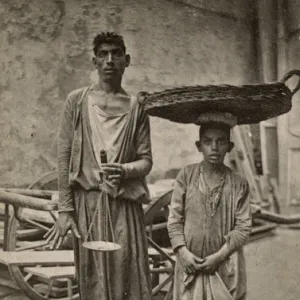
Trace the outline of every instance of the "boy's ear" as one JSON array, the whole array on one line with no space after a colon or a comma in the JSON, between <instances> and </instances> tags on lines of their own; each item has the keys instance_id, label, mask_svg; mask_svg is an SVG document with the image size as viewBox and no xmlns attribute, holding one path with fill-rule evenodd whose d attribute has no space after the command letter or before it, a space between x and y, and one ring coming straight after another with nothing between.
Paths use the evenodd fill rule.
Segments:
<instances>
[{"instance_id":1,"label":"boy's ear","mask_svg":"<svg viewBox=\"0 0 300 300\"><path fill-rule=\"evenodd\" d=\"M234 142L230 141L229 143L229 147L227 152L230 153L234 147L235 146Z\"/></svg>"},{"instance_id":2,"label":"boy's ear","mask_svg":"<svg viewBox=\"0 0 300 300\"><path fill-rule=\"evenodd\" d=\"M195 144L199 152L202 152L201 145L200 141L196 141Z\"/></svg>"}]
</instances>

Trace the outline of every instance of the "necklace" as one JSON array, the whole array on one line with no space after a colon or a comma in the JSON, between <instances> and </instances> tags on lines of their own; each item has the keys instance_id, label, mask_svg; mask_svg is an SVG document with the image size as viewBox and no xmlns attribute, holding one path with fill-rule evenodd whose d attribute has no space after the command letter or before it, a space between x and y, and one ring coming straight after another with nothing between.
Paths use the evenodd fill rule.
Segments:
<instances>
[{"instance_id":1,"label":"necklace","mask_svg":"<svg viewBox=\"0 0 300 300\"><path fill-rule=\"evenodd\" d=\"M200 171L200 176L202 172L202 176L203 180L205 187L207 191L205 199L202 198L204 203L205 209L205 213L207 217L212 218L216 212L219 206L223 190L224 187L226 174L225 169L223 171L220 180L220 184L212 189L209 186L206 181L203 170L203 166L201 164Z\"/></svg>"}]
</instances>

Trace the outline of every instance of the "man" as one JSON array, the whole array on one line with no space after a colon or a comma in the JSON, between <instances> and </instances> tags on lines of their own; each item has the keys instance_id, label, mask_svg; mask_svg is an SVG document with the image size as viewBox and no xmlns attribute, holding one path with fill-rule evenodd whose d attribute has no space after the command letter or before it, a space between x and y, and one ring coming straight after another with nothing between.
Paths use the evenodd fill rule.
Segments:
<instances>
[{"instance_id":1,"label":"man","mask_svg":"<svg viewBox=\"0 0 300 300\"><path fill-rule=\"evenodd\" d=\"M75 236L75 262L79 285L81 299L98 300L151 300L151 292L146 238L143 215L142 203L149 203L149 195L145 180L152 167L152 160L149 121L135 97L130 97L122 87L122 80L125 69L130 65L130 56L126 52L126 48L122 37L114 33L101 33L95 37L93 62L98 72L99 80L98 84L76 90L70 93L66 100L59 132L58 149L59 214L57 223L59 230L55 236L52 247L59 248L68 230L72 230ZM82 242L87 238L92 241L106 240L112 241L113 237L121 249L108 254L89 250L82 246ZM100 173L105 175L108 195L109 215L105 209L105 196L100 184L101 178ZM108 164L101 164L100 150L107 151Z\"/></svg>"},{"instance_id":2,"label":"man","mask_svg":"<svg viewBox=\"0 0 300 300\"><path fill-rule=\"evenodd\" d=\"M230 152L234 145L230 140L230 128L238 122L232 114L211 112L203 114L199 117L200 131L200 141L196 141L196 146L203 155L203 161L183 168L178 175L175 185L171 202L168 223L168 229L172 245L178 259L176 265L174 291L174 300L207 300L211 299L228 300L246 300L246 272L244 255L242 246L246 244L251 231L251 218L248 182L223 164L226 153Z\"/></svg>"}]
</instances>

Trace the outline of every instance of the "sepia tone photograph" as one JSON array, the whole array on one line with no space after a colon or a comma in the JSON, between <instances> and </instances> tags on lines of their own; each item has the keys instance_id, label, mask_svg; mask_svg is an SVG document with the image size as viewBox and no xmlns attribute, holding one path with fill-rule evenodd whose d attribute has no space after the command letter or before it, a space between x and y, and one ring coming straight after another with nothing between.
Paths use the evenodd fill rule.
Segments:
<instances>
[{"instance_id":1,"label":"sepia tone photograph","mask_svg":"<svg viewBox=\"0 0 300 300\"><path fill-rule=\"evenodd\" d=\"M0 300L287 300L299 300L300 295L300 60L300 1L294 0L0 0Z\"/></svg>"}]
</instances>

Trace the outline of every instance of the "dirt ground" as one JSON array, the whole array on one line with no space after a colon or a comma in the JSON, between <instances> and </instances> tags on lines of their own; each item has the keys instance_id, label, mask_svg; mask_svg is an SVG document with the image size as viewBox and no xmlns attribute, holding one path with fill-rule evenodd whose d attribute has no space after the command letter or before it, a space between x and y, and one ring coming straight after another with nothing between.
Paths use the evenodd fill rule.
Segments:
<instances>
[{"instance_id":1,"label":"dirt ground","mask_svg":"<svg viewBox=\"0 0 300 300\"><path fill-rule=\"evenodd\" d=\"M246 248L248 279L248 296L247 300L296 300L300 299L300 259L300 230L282 229L277 229L277 233L274 237L265 239L249 244Z\"/></svg>"},{"instance_id":2,"label":"dirt ground","mask_svg":"<svg viewBox=\"0 0 300 300\"><path fill-rule=\"evenodd\" d=\"M299 230L277 229L276 234L272 237L265 238L252 243L246 246L246 253L248 276L248 296L247 300L300 300L300 294L300 232ZM30 300L23 295L9 279L9 275L5 267L0 266L0 300Z\"/></svg>"}]
</instances>

